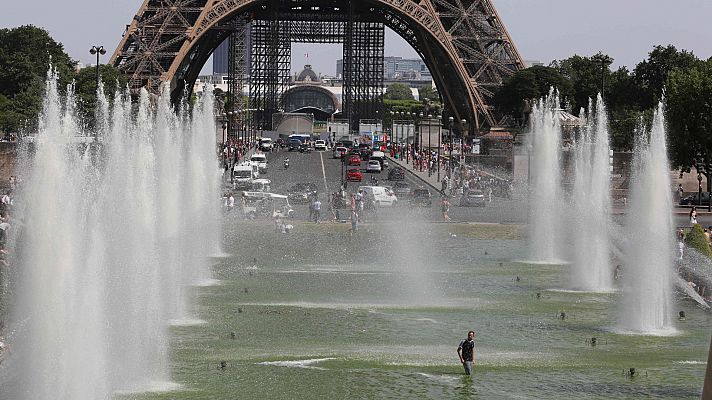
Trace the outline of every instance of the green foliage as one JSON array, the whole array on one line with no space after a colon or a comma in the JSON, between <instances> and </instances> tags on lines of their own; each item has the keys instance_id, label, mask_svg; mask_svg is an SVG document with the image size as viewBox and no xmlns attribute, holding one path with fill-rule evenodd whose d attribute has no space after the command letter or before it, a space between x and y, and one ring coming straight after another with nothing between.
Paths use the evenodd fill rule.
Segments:
<instances>
[{"instance_id":1,"label":"green foliage","mask_svg":"<svg viewBox=\"0 0 712 400\"><path fill-rule=\"evenodd\" d=\"M667 117L669 132L669 151L672 164L686 171L700 162L705 169L704 173L709 177L711 171L707 170L712 162L712 108L712 59L705 62L701 62L690 68L673 70L670 74L667 81L667 95L666 99Z\"/></svg>"},{"instance_id":2,"label":"green foliage","mask_svg":"<svg viewBox=\"0 0 712 400\"><path fill-rule=\"evenodd\" d=\"M425 99L425 98L439 101L440 97L438 91L429 86L425 86L427 87L420 88L419 91L419 95L420 99Z\"/></svg>"},{"instance_id":3,"label":"green foliage","mask_svg":"<svg viewBox=\"0 0 712 400\"><path fill-rule=\"evenodd\" d=\"M649 53L648 59L641 62L634 68L634 78L640 90L638 100L642 109L654 108L660 100L667 80L671 72L678 70L685 70L693 67L700 63L700 60L690 52L684 50L678 51L673 45L668 45L667 47L657 46Z\"/></svg>"},{"instance_id":4,"label":"green foliage","mask_svg":"<svg viewBox=\"0 0 712 400\"><path fill-rule=\"evenodd\" d=\"M395 100L414 100L410 87L404 84L398 83L394 83L387 87L384 99Z\"/></svg>"},{"instance_id":5,"label":"green foliage","mask_svg":"<svg viewBox=\"0 0 712 400\"><path fill-rule=\"evenodd\" d=\"M554 87L559 91L562 98L569 97L573 94L571 81L567 79L554 68L539 66L535 66L530 68L518 71L511 77L505 81L494 97L494 103L499 114L503 115L510 114L517 120L519 125L523 125L526 120L526 115L529 111L528 102L545 96L549 93L550 88Z\"/></svg>"},{"instance_id":6,"label":"green foliage","mask_svg":"<svg viewBox=\"0 0 712 400\"><path fill-rule=\"evenodd\" d=\"M29 25L10 29L0 29L0 94L5 98L0 103L0 132L10 133L22 129L25 125L34 123L41 108L44 89L44 83L50 63L55 67L60 77L60 87L65 87L73 79L75 62L65 53L62 44L55 42L46 30Z\"/></svg>"},{"instance_id":7,"label":"green foliage","mask_svg":"<svg viewBox=\"0 0 712 400\"><path fill-rule=\"evenodd\" d=\"M604 78L606 82L610 82L610 73L609 66L614 60L606 55L599 53L591 57L584 57L575 55L567 59L553 62L551 66L555 69L571 82L573 90L572 97L568 98L573 110L578 110L582 108L587 109L589 98L595 99L600 90Z\"/></svg>"},{"instance_id":8,"label":"green foliage","mask_svg":"<svg viewBox=\"0 0 712 400\"><path fill-rule=\"evenodd\" d=\"M96 83L96 66L82 68L75 76L75 90L76 96L79 106L79 114L84 120L87 126L90 127L94 125L94 113L96 109L96 92L97 88ZM99 66L100 79L104 87L104 92L108 99L112 101L117 91L126 87L127 81L126 77L114 67L109 65L104 64Z\"/></svg>"},{"instance_id":9,"label":"green foliage","mask_svg":"<svg viewBox=\"0 0 712 400\"><path fill-rule=\"evenodd\" d=\"M712 250L704 234L703 229L699 224L695 224L685 238L685 245L698 251L702 254L712 259Z\"/></svg>"}]
</instances>

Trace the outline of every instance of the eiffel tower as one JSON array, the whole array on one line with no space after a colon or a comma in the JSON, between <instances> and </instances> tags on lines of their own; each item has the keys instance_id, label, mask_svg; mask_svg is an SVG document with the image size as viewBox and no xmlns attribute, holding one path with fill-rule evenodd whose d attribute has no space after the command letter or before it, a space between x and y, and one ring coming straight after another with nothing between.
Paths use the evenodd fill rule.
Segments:
<instances>
[{"instance_id":1,"label":"eiffel tower","mask_svg":"<svg viewBox=\"0 0 712 400\"><path fill-rule=\"evenodd\" d=\"M169 83L174 101L191 89L202 67L218 45L230 39L231 59L230 91L239 92L248 79L244 56L240 56L249 33L251 53L250 101L264 113L260 118L261 128L269 129L269 113L277 110L289 76L291 41L344 43L344 112L355 119L380 109L383 75L383 30L388 27L405 39L423 59L431 72L444 104L451 112L461 133L471 129L475 131L497 125L491 102L496 87L517 70L524 68L524 63L491 0L166 0L145 0L128 26L111 59L112 64L127 75L131 89L145 88L156 93L161 83ZM230 103L240 111L244 106L241 96ZM466 126L459 126L464 119Z\"/></svg>"}]
</instances>

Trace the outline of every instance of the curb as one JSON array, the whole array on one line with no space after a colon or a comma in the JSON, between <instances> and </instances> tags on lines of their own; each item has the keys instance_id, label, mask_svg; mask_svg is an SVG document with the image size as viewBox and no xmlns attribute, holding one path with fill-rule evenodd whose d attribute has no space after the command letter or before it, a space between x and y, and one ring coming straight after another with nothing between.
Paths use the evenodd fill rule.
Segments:
<instances>
[{"instance_id":1,"label":"curb","mask_svg":"<svg viewBox=\"0 0 712 400\"><path fill-rule=\"evenodd\" d=\"M408 168L407 164L403 165L400 160L396 160L390 156L386 156L389 160L389 162L396 164L400 167L405 171L419 180L426 185L432 188L435 192L439 194L441 190L423 178L416 174Z\"/></svg>"}]
</instances>

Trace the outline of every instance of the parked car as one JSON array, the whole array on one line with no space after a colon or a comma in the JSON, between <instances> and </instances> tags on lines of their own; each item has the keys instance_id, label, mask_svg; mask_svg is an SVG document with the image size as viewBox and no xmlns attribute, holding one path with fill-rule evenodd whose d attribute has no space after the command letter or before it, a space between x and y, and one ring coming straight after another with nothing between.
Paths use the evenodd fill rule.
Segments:
<instances>
[{"instance_id":1,"label":"parked car","mask_svg":"<svg viewBox=\"0 0 712 400\"><path fill-rule=\"evenodd\" d=\"M360 156L355 155L353 155L349 157L347 164L350 166L360 166L362 161Z\"/></svg>"},{"instance_id":2,"label":"parked car","mask_svg":"<svg viewBox=\"0 0 712 400\"><path fill-rule=\"evenodd\" d=\"M333 158L342 158L346 156L347 151L346 147L340 146L338 146L334 149L333 154Z\"/></svg>"},{"instance_id":3,"label":"parked car","mask_svg":"<svg viewBox=\"0 0 712 400\"><path fill-rule=\"evenodd\" d=\"M392 189L396 196L403 198L406 198L411 193L412 189L406 182L402 181L393 182Z\"/></svg>"},{"instance_id":4,"label":"parked car","mask_svg":"<svg viewBox=\"0 0 712 400\"><path fill-rule=\"evenodd\" d=\"M327 146L325 141L323 140L316 140L314 143L314 149L317 151L325 151L327 150Z\"/></svg>"},{"instance_id":5,"label":"parked car","mask_svg":"<svg viewBox=\"0 0 712 400\"><path fill-rule=\"evenodd\" d=\"M699 198L699 193L694 193L679 199L679 205L700 205ZM709 201L710 201L709 197L709 193L706 192L702 192L701 203L703 205L708 205Z\"/></svg>"},{"instance_id":6,"label":"parked car","mask_svg":"<svg viewBox=\"0 0 712 400\"><path fill-rule=\"evenodd\" d=\"M288 191L287 196L290 201L295 204L300 203L308 203L310 199L318 194L318 189L315 183L308 182L303 182L293 185Z\"/></svg>"},{"instance_id":7,"label":"parked car","mask_svg":"<svg viewBox=\"0 0 712 400\"><path fill-rule=\"evenodd\" d=\"M288 196L264 192L255 192L247 191L243 193L243 204L242 211L244 218L253 219L260 217L271 217L278 216L284 218L294 218L294 211L289 203Z\"/></svg>"},{"instance_id":8,"label":"parked car","mask_svg":"<svg viewBox=\"0 0 712 400\"><path fill-rule=\"evenodd\" d=\"M397 167L399 168L394 168L389 170L388 175L388 179L391 180L404 180L405 178L405 171L401 168Z\"/></svg>"},{"instance_id":9,"label":"parked car","mask_svg":"<svg viewBox=\"0 0 712 400\"><path fill-rule=\"evenodd\" d=\"M411 193L409 199L409 205L412 207L418 206L431 207L432 205L432 198L431 194L429 190L425 188L415 188Z\"/></svg>"},{"instance_id":10,"label":"parked car","mask_svg":"<svg viewBox=\"0 0 712 400\"><path fill-rule=\"evenodd\" d=\"M395 206L398 200L396 195L390 190L385 187L381 186L359 186L359 190L363 190L367 195L372 197L374 201L376 206L380 207L385 206Z\"/></svg>"},{"instance_id":11,"label":"parked car","mask_svg":"<svg viewBox=\"0 0 712 400\"><path fill-rule=\"evenodd\" d=\"M367 172L376 173L380 173L381 171L381 165L379 161L377 160L370 160L368 163L366 170Z\"/></svg>"},{"instance_id":12,"label":"parked car","mask_svg":"<svg viewBox=\"0 0 712 400\"><path fill-rule=\"evenodd\" d=\"M363 175L360 171L359 169L354 168L352 169L347 170L346 177L347 181L354 181L361 182L363 179Z\"/></svg>"},{"instance_id":13,"label":"parked car","mask_svg":"<svg viewBox=\"0 0 712 400\"><path fill-rule=\"evenodd\" d=\"M484 193L480 190L470 190L461 197L458 205L467 207L468 206L485 206L486 203Z\"/></svg>"}]
</instances>

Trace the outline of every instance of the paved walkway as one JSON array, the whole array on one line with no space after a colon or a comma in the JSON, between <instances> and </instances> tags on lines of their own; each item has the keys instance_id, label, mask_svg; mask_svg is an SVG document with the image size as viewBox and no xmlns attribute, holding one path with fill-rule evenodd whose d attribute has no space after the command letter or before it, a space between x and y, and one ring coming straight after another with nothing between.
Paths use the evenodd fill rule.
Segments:
<instances>
[{"instance_id":1,"label":"paved walkway","mask_svg":"<svg viewBox=\"0 0 712 400\"><path fill-rule=\"evenodd\" d=\"M422 172L418 169L413 169L413 165L406 163L406 160L398 160L392 157L387 156L390 165L395 166L399 166L417 178L421 182L425 185L429 186L437 192L439 192L441 188L441 184L438 180L437 170L432 174L428 177L428 172L424 169ZM440 178L443 178L446 174L446 170L440 169Z\"/></svg>"}]
</instances>

